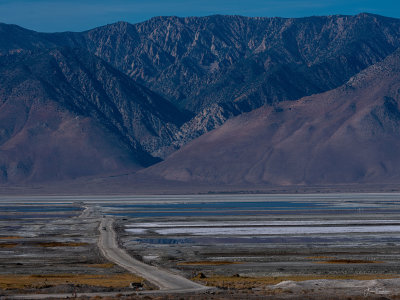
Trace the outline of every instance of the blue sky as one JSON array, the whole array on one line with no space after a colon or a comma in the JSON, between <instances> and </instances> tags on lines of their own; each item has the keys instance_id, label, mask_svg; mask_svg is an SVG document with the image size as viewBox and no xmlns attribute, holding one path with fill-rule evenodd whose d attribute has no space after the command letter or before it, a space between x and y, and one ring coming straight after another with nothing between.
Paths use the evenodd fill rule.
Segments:
<instances>
[{"instance_id":1,"label":"blue sky","mask_svg":"<svg viewBox=\"0 0 400 300\"><path fill-rule=\"evenodd\" d=\"M182 16L202 16L216 14L230 14L250 16L262 16L271 17L275 16L288 17L298 17L316 15L347 14L356 14L362 12L367 12L400 18L400 0L382 0L378 1L364 0L243 0L126 0L0 0L0 22L16 24L34 30L47 32L64 31L81 31L122 20L134 23L140 22L155 16L165 16L169 15Z\"/></svg>"}]
</instances>

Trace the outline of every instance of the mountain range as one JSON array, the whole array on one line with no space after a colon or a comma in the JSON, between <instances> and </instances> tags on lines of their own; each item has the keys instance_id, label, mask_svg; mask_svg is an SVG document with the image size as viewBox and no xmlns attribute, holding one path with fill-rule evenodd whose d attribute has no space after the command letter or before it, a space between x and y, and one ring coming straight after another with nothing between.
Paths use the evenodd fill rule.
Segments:
<instances>
[{"instance_id":1,"label":"mountain range","mask_svg":"<svg viewBox=\"0 0 400 300\"><path fill-rule=\"evenodd\" d=\"M324 93L302 98L296 101L285 101L274 107L265 106L227 121L223 126L197 139L182 149L174 153L164 162L155 165L142 172L170 180L207 182L211 184L241 184L245 183L268 184L272 186L359 183L390 183L394 184L400 180L400 110L398 105L400 94L400 49L380 63L375 64L355 76L338 88Z\"/></svg>"},{"instance_id":2,"label":"mountain range","mask_svg":"<svg viewBox=\"0 0 400 300\"><path fill-rule=\"evenodd\" d=\"M297 18L253 18L237 16L179 17L157 17L138 24L119 22L83 32L39 33L14 25L0 24L0 183L3 187L48 184L91 178L116 178L128 173L133 183L144 182L148 185L162 181L174 184L285 186L289 185L394 184L400 179L398 147L400 118L399 103L400 97L399 74L400 20L371 14L360 14L355 16L337 16Z\"/></svg>"}]
</instances>

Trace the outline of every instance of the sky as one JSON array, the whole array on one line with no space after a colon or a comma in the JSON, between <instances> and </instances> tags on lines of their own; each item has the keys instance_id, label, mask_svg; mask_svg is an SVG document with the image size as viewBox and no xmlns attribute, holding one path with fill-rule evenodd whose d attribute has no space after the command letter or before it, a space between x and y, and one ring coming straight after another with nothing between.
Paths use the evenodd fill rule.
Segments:
<instances>
[{"instance_id":1,"label":"sky","mask_svg":"<svg viewBox=\"0 0 400 300\"><path fill-rule=\"evenodd\" d=\"M121 21L136 23L144 21L155 16L202 16L219 14L271 17L298 17L320 15L349 14L354 15L362 12L366 12L400 18L400 1L396 0L284 0L145 0L0 0L0 22L19 25L26 28L44 32L73 31L84 31L99 26Z\"/></svg>"}]
</instances>

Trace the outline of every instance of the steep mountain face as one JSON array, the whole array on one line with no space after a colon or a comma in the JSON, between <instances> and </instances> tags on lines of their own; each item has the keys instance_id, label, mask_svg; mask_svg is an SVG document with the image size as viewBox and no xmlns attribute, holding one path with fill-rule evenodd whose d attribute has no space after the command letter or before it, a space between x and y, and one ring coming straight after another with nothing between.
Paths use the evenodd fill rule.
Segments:
<instances>
[{"instance_id":1,"label":"steep mountain face","mask_svg":"<svg viewBox=\"0 0 400 300\"><path fill-rule=\"evenodd\" d=\"M105 60L137 81L162 95L174 103L193 111L199 112L213 104L222 102L235 103L235 109L247 112L264 104L285 100L294 100L304 96L325 91L339 86L361 70L383 59L400 46L400 20L368 14L362 14L355 16L335 16L292 19L278 18L252 18L237 16L215 16L196 18L158 17L139 24L132 24L121 22L101 27L82 33L70 33L42 34L29 31L23 34L14 27L2 30L10 33L3 36L7 49L16 48L30 49L34 47L69 46L84 48ZM21 41L19 46L15 40Z\"/></svg>"},{"instance_id":2,"label":"steep mountain face","mask_svg":"<svg viewBox=\"0 0 400 300\"><path fill-rule=\"evenodd\" d=\"M378 183L395 183L400 179L400 158L398 150L400 146L400 49L382 62L372 66L352 78L344 85L332 91L304 98L294 102L283 102L274 107L267 106L232 119L219 128L197 139L173 154L165 161L140 172L148 176L160 176L166 179L190 182L206 182L216 184L261 184L282 185L299 184Z\"/></svg>"},{"instance_id":3,"label":"steep mountain face","mask_svg":"<svg viewBox=\"0 0 400 300\"><path fill-rule=\"evenodd\" d=\"M85 45L88 50L107 61L150 89L157 91L176 105L194 112L195 116L177 132L171 145L159 150L160 156L164 157L186 143L219 126L232 117L244 112L248 112L265 104L271 104L285 100L295 100L307 95L324 92L342 85L352 76L372 64L380 61L400 46L400 20L365 14L355 16L336 16L293 19L275 18L251 18L236 16L214 16L199 18L160 17L135 25L122 22L94 29L85 33Z\"/></svg>"},{"instance_id":4,"label":"steep mountain face","mask_svg":"<svg viewBox=\"0 0 400 300\"><path fill-rule=\"evenodd\" d=\"M369 150L360 149L360 153L373 157L378 143L387 145L389 140L378 140L396 135L389 125L398 121L384 119L397 100L397 95L378 77L368 82L369 87L342 87L327 94L322 93L338 88L359 72L382 61L400 47L400 20L368 14L354 16L335 16L292 19L278 18L252 18L236 16L215 16L196 18L158 17L139 24L121 22L78 33L69 32L48 34L35 32L13 25L0 24L0 168L3 182L46 179L43 165L57 165L56 161L45 160L40 153L56 153L63 162L55 177L60 179L138 169L155 164L191 141L221 126L221 130L212 133L148 171L151 177L160 171L164 178L184 180L217 181L228 183L240 182L281 184L290 183L367 181L375 176L368 173L371 167L386 180L395 172L383 162L387 173L379 173L378 167L364 166L360 160L360 175L343 178L328 176L316 171L317 165L324 169L329 167L322 158L336 165L350 148L338 150L330 143L333 155L329 154L325 133L329 135L333 129L329 127L354 117L363 118L367 112L383 124L380 132L372 121L354 124L355 136L339 135L335 143L353 145L357 137ZM304 146L305 129L297 130L304 120L313 125L309 132L311 141ZM345 100L355 102L354 116L349 114ZM360 132L371 134L368 130L376 133L369 138L377 144L370 144ZM34 156L28 156L31 143L38 146ZM303 158L295 162L298 157L290 151L296 147ZM352 170L340 169L336 174L354 174ZM71 170L81 164L86 167L76 174ZM334 97L339 107L335 107L326 99ZM380 99L368 94L369 88L379 94ZM350 160L343 159L349 168L358 160ZM220 145L216 138L220 136L227 143ZM216 166L215 171L209 170L209 163ZM51 145L44 151L46 138ZM285 181L287 172L295 174ZM361 104L357 97L368 99ZM245 114L266 105L255 113ZM397 77L387 64L393 78ZM208 142L212 136L216 145ZM80 143L73 143L73 139L81 139ZM235 130L243 133L236 136ZM264 150L273 151L267 155ZM195 161L202 161L203 167Z\"/></svg>"},{"instance_id":5,"label":"steep mountain face","mask_svg":"<svg viewBox=\"0 0 400 300\"><path fill-rule=\"evenodd\" d=\"M336 16L293 19L275 18L249 18L237 16L216 16L196 18L159 17L140 24L117 23L98 28L85 33L86 45L89 50L123 71L131 77L163 95L176 104L198 112L212 104L222 102L235 103L240 110L248 111L264 104L285 100L294 100L304 96L325 91L339 86L361 70L376 62L380 61L400 46L400 20L365 14L354 16Z\"/></svg>"},{"instance_id":6,"label":"steep mountain face","mask_svg":"<svg viewBox=\"0 0 400 300\"><path fill-rule=\"evenodd\" d=\"M176 105L194 112L193 119L172 134L161 134L164 138L158 141L146 141L140 144L154 155L164 158L187 142L219 126L232 117L257 108L265 104L271 104L285 100L295 100L304 96L322 92L338 87L359 71L383 59L400 46L400 20L366 14L354 16L335 16L292 19L276 18L252 18L236 16L214 16L197 18L158 17L139 24L121 22L101 27L82 33L64 33L46 34L25 30L17 26L0 24L0 54L18 52L23 50L46 49L61 46L75 47L85 49L106 61L138 82L157 92Z\"/></svg>"},{"instance_id":7,"label":"steep mountain face","mask_svg":"<svg viewBox=\"0 0 400 300\"><path fill-rule=\"evenodd\" d=\"M112 172L120 172L127 169L133 170L153 164L159 160L150 154L154 149L158 149L164 141L169 139L184 120L184 116L168 102L156 94L141 86L97 57L82 50L64 48L38 52L24 52L17 55L5 55L0 58L0 76L2 80L0 84L0 158L1 180L5 182L32 181L64 179L88 175L96 175Z\"/></svg>"}]
</instances>

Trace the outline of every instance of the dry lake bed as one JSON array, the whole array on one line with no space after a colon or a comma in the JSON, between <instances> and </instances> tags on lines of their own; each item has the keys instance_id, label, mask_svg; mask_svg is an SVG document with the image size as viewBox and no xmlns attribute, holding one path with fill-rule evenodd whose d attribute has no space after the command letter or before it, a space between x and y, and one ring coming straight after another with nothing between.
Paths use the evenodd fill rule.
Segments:
<instances>
[{"instance_id":1,"label":"dry lake bed","mask_svg":"<svg viewBox=\"0 0 400 300\"><path fill-rule=\"evenodd\" d=\"M120 247L138 260L205 285L219 288L195 295L181 293L178 298L215 299L373 299L377 298L400 299L400 194L305 194L299 195L204 195L182 196L6 197L0 197L0 299L7 299L21 295L46 294L46 297L77 296L84 292L94 293L82 298L96 297L163 299L174 298L174 294L156 294L157 287L147 280L131 273L103 257L98 247L99 225L103 217L112 218Z\"/></svg>"}]
</instances>

